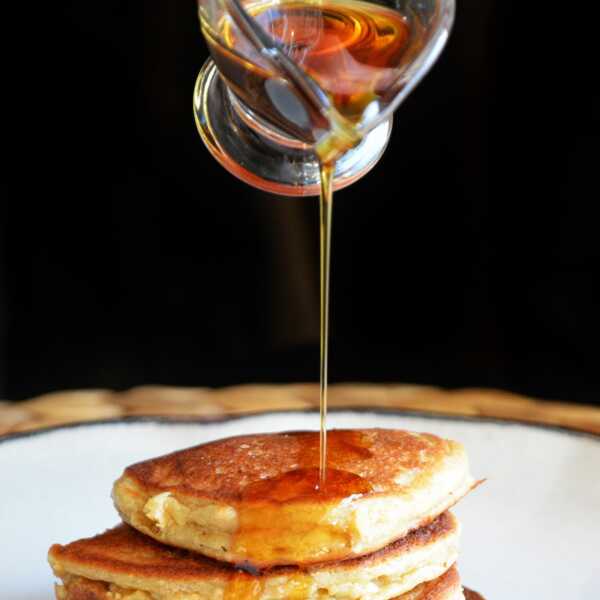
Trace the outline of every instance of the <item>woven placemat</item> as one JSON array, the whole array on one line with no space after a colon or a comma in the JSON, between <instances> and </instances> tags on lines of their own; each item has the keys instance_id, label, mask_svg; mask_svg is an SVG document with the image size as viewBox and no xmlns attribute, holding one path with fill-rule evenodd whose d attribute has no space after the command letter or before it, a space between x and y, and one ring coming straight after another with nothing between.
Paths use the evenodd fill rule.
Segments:
<instances>
[{"instance_id":1,"label":"woven placemat","mask_svg":"<svg viewBox=\"0 0 600 600\"><path fill-rule=\"evenodd\" d=\"M248 414L277 410L309 409L319 407L319 390L317 384L292 384L288 385L244 385L222 388L183 388L159 386L143 386L120 392L105 390L83 390L55 392L17 403L0 402L0 435L44 428L70 423L133 416L162 416L203 418L210 419L239 414ZM331 407L353 407L397 409L427 413L505 419L559 426L600 434L600 408L567 403L538 400L496 390L482 389L446 390L429 386L404 385L337 384L330 387L329 402Z\"/></svg>"}]
</instances>

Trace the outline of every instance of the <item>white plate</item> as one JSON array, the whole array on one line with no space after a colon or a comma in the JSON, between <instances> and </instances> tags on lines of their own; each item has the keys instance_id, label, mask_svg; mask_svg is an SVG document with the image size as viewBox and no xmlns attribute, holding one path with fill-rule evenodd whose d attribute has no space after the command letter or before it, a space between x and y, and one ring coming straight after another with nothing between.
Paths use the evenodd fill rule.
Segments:
<instances>
[{"instance_id":1,"label":"white plate","mask_svg":"<svg viewBox=\"0 0 600 600\"><path fill-rule=\"evenodd\" d=\"M464 524L460 568L464 583L482 592L488 600L592 600L600 598L600 438L563 431L517 424L414 416L392 412L332 412L331 427L388 427L427 431L462 441L468 449L474 474L488 479L455 509ZM53 577L46 563L46 551L53 542L64 543L102 531L118 521L109 496L111 485L127 464L220 437L252 432L318 428L318 416L311 413L275 413L212 423L176 423L157 420L112 422L68 427L0 441L0 598L8 600L51 600Z\"/></svg>"}]
</instances>

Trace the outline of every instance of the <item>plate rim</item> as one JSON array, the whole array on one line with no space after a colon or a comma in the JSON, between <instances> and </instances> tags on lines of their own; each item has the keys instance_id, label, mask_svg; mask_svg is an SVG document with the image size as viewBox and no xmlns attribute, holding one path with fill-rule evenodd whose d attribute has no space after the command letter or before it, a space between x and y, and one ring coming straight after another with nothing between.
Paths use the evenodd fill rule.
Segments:
<instances>
[{"instance_id":1,"label":"plate rim","mask_svg":"<svg viewBox=\"0 0 600 600\"><path fill-rule=\"evenodd\" d=\"M94 427L103 425L149 423L182 425L189 424L212 424L225 423L251 417L270 415L299 414L319 414L319 410L315 408L287 409L242 412L233 414L214 415L130 415L94 420L85 420L66 423L26 431L10 433L0 436L0 446L7 443L33 437L41 436L58 431L82 428L88 426ZM328 414L346 412L403 415L402 416L424 418L430 420L443 420L455 422L494 424L507 426L518 425L534 429L554 432L593 440L600 443L600 432L586 431L568 426L543 423L511 418L490 417L479 415L466 415L407 410L390 407L371 407L360 405L361 406L333 407L328 410Z\"/></svg>"}]
</instances>

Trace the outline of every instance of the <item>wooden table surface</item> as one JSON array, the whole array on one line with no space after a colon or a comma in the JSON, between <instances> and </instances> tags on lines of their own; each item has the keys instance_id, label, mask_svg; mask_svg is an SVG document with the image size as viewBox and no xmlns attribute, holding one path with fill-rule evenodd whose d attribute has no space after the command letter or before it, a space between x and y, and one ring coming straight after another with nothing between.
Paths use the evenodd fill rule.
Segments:
<instances>
[{"instance_id":1,"label":"wooden table surface","mask_svg":"<svg viewBox=\"0 0 600 600\"><path fill-rule=\"evenodd\" d=\"M317 384L294 384L290 385L244 385L219 389L201 388L180 388L157 386L144 386L121 392L106 390L83 390L55 392L18 403L0 402L0 436L76 422L144 415L213 419L238 414L249 414L271 410L309 409L318 407L319 393ZM412 385L337 384L330 387L329 403L331 407L359 407L396 409L426 413L506 419L560 426L593 433L600 434L600 408L566 403L538 400L496 390L482 389L445 390L440 388Z\"/></svg>"}]
</instances>

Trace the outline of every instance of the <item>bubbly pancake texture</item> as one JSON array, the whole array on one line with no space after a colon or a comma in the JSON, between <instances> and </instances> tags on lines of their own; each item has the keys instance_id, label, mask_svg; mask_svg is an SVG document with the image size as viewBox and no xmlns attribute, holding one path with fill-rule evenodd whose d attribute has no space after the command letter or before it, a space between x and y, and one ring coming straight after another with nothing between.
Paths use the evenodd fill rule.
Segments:
<instances>
[{"instance_id":1,"label":"bubbly pancake texture","mask_svg":"<svg viewBox=\"0 0 600 600\"><path fill-rule=\"evenodd\" d=\"M188 551L168 547L153 540L124 524L93 538L80 540L64 546L54 544L49 553L49 561L56 575L63 583L57 587L57 599L62 600L171 600L323 600L329 599L360 600L387 600L407 593L423 583L432 581L446 573L455 562L458 552L459 525L451 513L444 513L438 519L379 551L364 557L303 568L295 567L274 567L251 574ZM406 598L412 600L430 597L420 595Z\"/></svg>"},{"instance_id":2,"label":"bubbly pancake texture","mask_svg":"<svg viewBox=\"0 0 600 600\"><path fill-rule=\"evenodd\" d=\"M197 446L128 467L112 489L115 504L124 521L146 534L167 544L196 551L222 561L259 567L290 564L303 565L364 555L376 551L433 519L454 504L474 486L465 450L461 444L431 435L398 430L330 430L327 478L324 486L319 483L319 436L317 432L296 432L239 436Z\"/></svg>"}]
</instances>

